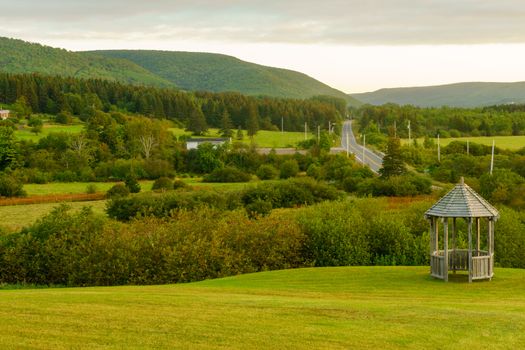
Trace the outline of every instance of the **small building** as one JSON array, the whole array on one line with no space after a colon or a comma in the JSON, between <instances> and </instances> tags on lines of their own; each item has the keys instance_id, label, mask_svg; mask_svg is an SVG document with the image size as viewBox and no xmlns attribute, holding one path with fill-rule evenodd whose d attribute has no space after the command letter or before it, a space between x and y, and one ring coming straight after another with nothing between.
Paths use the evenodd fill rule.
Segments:
<instances>
[{"instance_id":1,"label":"small building","mask_svg":"<svg viewBox=\"0 0 525 350\"><path fill-rule=\"evenodd\" d=\"M10 112L11 111L7 110L0 109L0 118L1 120L5 120L5 119L9 118L10 114Z\"/></svg>"},{"instance_id":2,"label":"small building","mask_svg":"<svg viewBox=\"0 0 525 350\"><path fill-rule=\"evenodd\" d=\"M432 277L448 281L449 271L468 271L468 281L487 279L491 280L494 274L494 227L499 215L498 211L465 183L462 177L461 182L424 213L430 224L430 270ZM467 249L457 249L457 219L462 219L466 221L467 225L468 244ZM481 229L484 225L487 237L481 238ZM451 226L451 241L449 245L449 222ZM442 242L440 242L440 222L442 226Z\"/></svg>"},{"instance_id":3,"label":"small building","mask_svg":"<svg viewBox=\"0 0 525 350\"><path fill-rule=\"evenodd\" d=\"M231 138L191 138L187 140L186 141L186 146L187 150L196 149L197 149L199 145L205 143L209 143L213 145L221 145L227 142L231 142Z\"/></svg>"}]
</instances>

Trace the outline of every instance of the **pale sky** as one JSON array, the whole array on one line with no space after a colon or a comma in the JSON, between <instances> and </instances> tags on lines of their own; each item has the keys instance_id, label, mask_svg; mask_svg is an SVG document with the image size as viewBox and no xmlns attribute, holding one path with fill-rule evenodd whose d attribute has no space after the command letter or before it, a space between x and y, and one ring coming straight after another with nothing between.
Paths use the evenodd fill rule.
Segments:
<instances>
[{"instance_id":1,"label":"pale sky","mask_svg":"<svg viewBox=\"0 0 525 350\"><path fill-rule=\"evenodd\" d=\"M525 81L525 3L521 0L292 0L285 1L263 0L92 0L88 1L58 0L0 0L0 36L7 36L73 50L112 49L156 49L163 50L213 52L231 55L247 61L300 71L345 92L362 92L387 87L433 85L465 81Z\"/></svg>"}]
</instances>

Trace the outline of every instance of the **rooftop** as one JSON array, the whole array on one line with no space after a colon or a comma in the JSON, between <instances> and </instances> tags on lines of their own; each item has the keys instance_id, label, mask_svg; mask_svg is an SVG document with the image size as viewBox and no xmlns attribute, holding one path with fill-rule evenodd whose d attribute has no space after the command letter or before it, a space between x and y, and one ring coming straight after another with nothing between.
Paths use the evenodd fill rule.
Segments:
<instances>
[{"instance_id":1,"label":"rooftop","mask_svg":"<svg viewBox=\"0 0 525 350\"><path fill-rule=\"evenodd\" d=\"M433 205L425 214L426 217L464 217L462 218L471 217L475 218L480 217L499 218L499 211L495 208L471 188L465 184L463 178L462 178L460 183Z\"/></svg>"}]
</instances>

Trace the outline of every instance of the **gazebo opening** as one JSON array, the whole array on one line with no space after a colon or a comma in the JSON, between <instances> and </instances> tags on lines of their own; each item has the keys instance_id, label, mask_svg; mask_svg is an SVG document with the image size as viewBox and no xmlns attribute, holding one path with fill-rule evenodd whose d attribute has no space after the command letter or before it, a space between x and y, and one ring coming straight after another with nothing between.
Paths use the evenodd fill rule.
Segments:
<instances>
[{"instance_id":1,"label":"gazebo opening","mask_svg":"<svg viewBox=\"0 0 525 350\"><path fill-rule=\"evenodd\" d=\"M468 281L487 279L491 280L493 276L494 258L494 225L499 217L498 211L465 183L462 177L461 182L431 207L425 214L430 224L430 268L431 276L448 281L449 271L468 271ZM464 248L458 248L459 242L458 232L459 220L465 220L467 235Z\"/></svg>"}]
</instances>

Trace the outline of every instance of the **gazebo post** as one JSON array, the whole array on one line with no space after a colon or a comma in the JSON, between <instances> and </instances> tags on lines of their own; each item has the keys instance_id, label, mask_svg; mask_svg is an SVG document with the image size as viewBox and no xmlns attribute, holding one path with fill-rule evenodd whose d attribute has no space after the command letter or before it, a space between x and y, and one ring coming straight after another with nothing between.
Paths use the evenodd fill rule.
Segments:
<instances>
[{"instance_id":1,"label":"gazebo post","mask_svg":"<svg viewBox=\"0 0 525 350\"><path fill-rule=\"evenodd\" d=\"M434 249L434 251L438 251L439 249L439 222L438 218L434 217L433 216L434 226L434 235L435 239L434 244L435 244Z\"/></svg>"},{"instance_id":2,"label":"gazebo post","mask_svg":"<svg viewBox=\"0 0 525 350\"><path fill-rule=\"evenodd\" d=\"M477 256L480 256L480 217L476 218L476 222L477 238L476 243L477 241Z\"/></svg>"},{"instance_id":3,"label":"gazebo post","mask_svg":"<svg viewBox=\"0 0 525 350\"><path fill-rule=\"evenodd\" d=\"M468 218L468 259L469 279L469 283L473 282L472 281L472 218Z\"/></svg>"},{"instance_id":4,"label":"gazebo post","mask_svg":"<svg viewBox=\"0 0 525 350\"><path fill-rule=\"evenodd\" d=\"M444 218L444 263L443 274L444 272L443 278L445 282L448 282L448 267L449 263L448 258L448 217Z\"/></svg>"},{"instance_id":5,"label":"gazebo post","mask_svg":"<svg viewBox=\"0 0 525 350\"><path fill-rule=\"evenodd\" d=\"M456 274L456 217L453 218L452 227L452 263L453 273Z\"/></svg>"},{"instance_id":6,"label":"gazebo post","mask_svg":"<svg viewBox=\"0 0 525 350\"><path fill-rule=\"evenodd\" d=\"M493 271L492 272L493 267L493 263L494 243L494 220L490 217L488 222L489 238L489 242L490 244L488 248L489 260L489 280L491 280Z\"/></svg>"}]
</instances>

